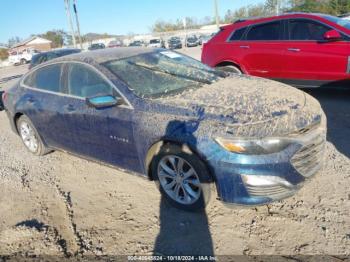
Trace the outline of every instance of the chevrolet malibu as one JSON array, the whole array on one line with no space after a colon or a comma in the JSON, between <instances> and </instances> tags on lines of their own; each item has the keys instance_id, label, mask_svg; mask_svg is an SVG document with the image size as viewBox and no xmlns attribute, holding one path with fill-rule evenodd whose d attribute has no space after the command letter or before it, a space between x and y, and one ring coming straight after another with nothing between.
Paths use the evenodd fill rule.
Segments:
<instances>
[{"instance_id":1,"label":"chevrolet malibu","mask_svg":"<svg viewBox=\"0 0 350 262\"><path fill-rule=\"evenodd\" d=\"M268 80L236 75L214 70L193 59L165 49L120 48L75 54L52 60L33 69L23 76L18 84L3 94L3 100L13 131L19 135L28 151L39 156L44 155L53 150L62 150L144 176L156 182L164 198L177 207L189 211L204 208L208 201L214 184L219 199L229 204L250 205L260 205L291 196L311 177L321 169L326 133L326 119L318 102L307 94L292 87Z\"/></svg>"}]
</instances>

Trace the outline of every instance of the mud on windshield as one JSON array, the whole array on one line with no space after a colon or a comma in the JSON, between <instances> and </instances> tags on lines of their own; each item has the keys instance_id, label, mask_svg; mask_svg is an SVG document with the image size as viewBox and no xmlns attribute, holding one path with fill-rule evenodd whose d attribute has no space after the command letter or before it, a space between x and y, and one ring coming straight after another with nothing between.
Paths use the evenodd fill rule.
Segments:
<instances>
[{"instance_id":1,"label":"mud on windshield","mask_svg":"<svg viewBox=\"0 0 350 262\"><path fill-rule=\"evenodd\" d=\"M114 60L104 63L105 67L127 84L129 88L133 93L142 98L157 98L163 96L167 96L180 93L191 88L199 88L205 84L210 84L217 81L222 77L226 77L225 73L211 68L203 64L198 61L183 55L170 51L163 50L161 51L148 53L119 60Z\"/></svg>"}]
</instances>

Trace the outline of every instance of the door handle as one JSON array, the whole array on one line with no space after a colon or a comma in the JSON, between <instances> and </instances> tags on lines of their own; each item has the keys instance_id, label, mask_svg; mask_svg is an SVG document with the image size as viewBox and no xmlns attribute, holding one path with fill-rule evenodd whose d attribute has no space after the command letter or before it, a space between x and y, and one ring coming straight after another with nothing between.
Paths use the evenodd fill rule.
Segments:
<instances>
[{"instance_id":1,"label":"door handle","mask_svg":"<svg viewBox=\"0 0 350 262\"><path fill-rule=\"evenodd\" d=\"M251 47L247 45L245 46L240 46L241 49L249 49Z\"/></svg>"},{"instance_id":2,"label":"door handle","mask_svg":"<svg viewBox=\"0 0 350 262\"><path fill-rule=\"evenodd\" d=\"M33 97L29 97L28 96L27 101L29 104L34 104L35 103L35 99Z\"/></svg>"},{"instance_id":3,"label":"door handle","mask_svg":"<svg viewBox=\"0 0 350 262\"><path fill-rule=\"evenodd\" d=\"M75 107L73 105L69 104L69 105L64 106L64 111L70 113L75 111Z\"/></svg>"},{"instance_id":4,"label":"door handle","mask_svg":"<svg viewBox=\"0 0 350 262\"><path fill-rule=\"evenodd\" d=\"M289 48L288 51L293 52L300 52L301 50L302 49L294 48Z\"/></svg>"}]
</instances>

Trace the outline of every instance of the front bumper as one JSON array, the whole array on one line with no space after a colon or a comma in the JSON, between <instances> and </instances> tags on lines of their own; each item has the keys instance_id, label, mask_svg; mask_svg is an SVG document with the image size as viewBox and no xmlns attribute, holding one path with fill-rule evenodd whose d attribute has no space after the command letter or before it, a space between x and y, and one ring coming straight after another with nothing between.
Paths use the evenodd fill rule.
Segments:
<instances>
[{"instance_id":1,"label":"front bumper","mask_svg":"<svg viewBox=\"0 0 350 262\"><path fill-rule=\"evenodd\" d=\"M297 192L303 185L306 180L311 177L322 168L324 148L326 139L325 129L320 127L291 139L292 140L289 146L281 152L265 155L249 155L237 154L226 151L219 145L214 142L210 142L210 151L207 160L215 176L218 195L221 200L227 203L242 205L260 205L265 204L291 196Z\"/></svg>"}]
</instances>

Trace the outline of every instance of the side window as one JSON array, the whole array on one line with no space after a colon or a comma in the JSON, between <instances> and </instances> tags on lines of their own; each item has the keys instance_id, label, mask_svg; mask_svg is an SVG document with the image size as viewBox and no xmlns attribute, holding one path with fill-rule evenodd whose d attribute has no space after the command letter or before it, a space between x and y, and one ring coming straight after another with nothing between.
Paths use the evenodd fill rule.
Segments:
<instances>
[{"instance_id":1,"label":"side window","mask_svg":"<svg viewBox=\"0 0 350 262\"><path fill-rule=\"evenodd\" d=\"M241 40L247 28L243 28L236 30L231 36L229 40L230 41L237 41Z\"/></svg>"},{"instance_id":2,"label":"side window","mask_svg":"<svg viewBox=\"0 0 350 262\"><path fill-rule=\"evenodd\" d=\"M319 23L309 20L289 20L289 39L292 40L310 40L319 41L324 39L323 35L328 31L332 29L328 27Z\"/></svg>"},{"instance_id":3,"label":"side window","mask_svg":"<svg viewBox=\"0 0 350 262\"><path fill-rule=\"evenodd\" d=\"M85 98L89 97L93 97L101 95L115 95L112 88L97 72L90 68L84 65L76 63L69 64L68 73L68 91L70 95L72 95Z\"/></svg>"},{"instance_id":4,"label":"side window","mask_svg":"<svg viewBox=\"0 0 350 262\"><path fill-rule=\"evenodd\" d=\"M36 70L28 76L26 78L24 81L24 84L30 87L37 88L43 90L55 92L60 92L61 68L62 68L61 64L55 64L53 65L49 65Z\"/></svg>"},{"instance_id":5,"label":"side window","mask_svg":"<svg viewBox=\"0 0 350 262\"><path fill-rule=\"evenodd\" d=\"M280 40L281 38L281 22L279 21L275 21L277 22L273 22L260 25L253 26L249 31L247 35L247 40Z\"/></svg>"}]
</instances>

